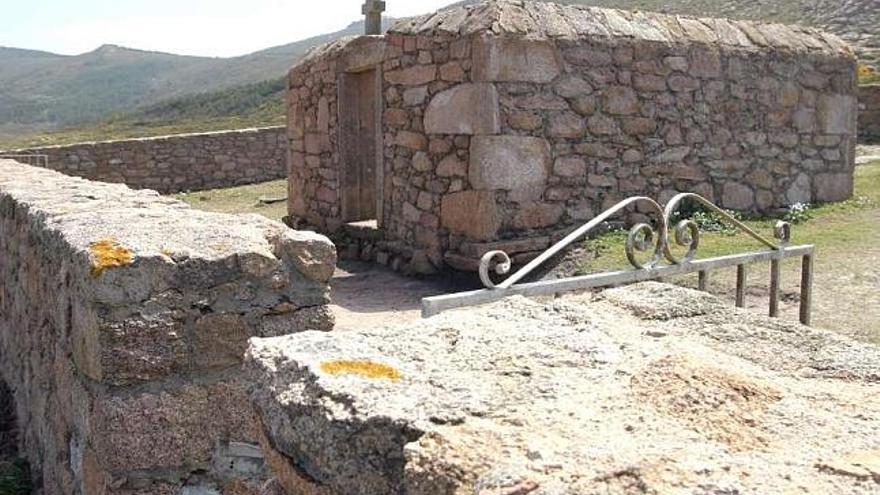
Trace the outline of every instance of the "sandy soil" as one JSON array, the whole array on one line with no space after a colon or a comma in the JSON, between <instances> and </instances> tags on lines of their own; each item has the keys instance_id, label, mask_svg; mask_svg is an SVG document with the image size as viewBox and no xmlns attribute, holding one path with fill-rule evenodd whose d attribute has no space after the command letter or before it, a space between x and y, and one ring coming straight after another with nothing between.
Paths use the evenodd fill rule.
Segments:
<instances>
[{"instance_id":1,"label":"sandy soil","mask_svg":"<svg viewBox=\"0 0 880 495\"><path fill-rule=\"evenodd\" d=\"M420 319L421 298L436 295L477 288L476 275L424 277L408 277L376 264L348 261L340 261L331 284L331 308L337 319L336 330L361 329Z\"/></svg>"}]
</instances>

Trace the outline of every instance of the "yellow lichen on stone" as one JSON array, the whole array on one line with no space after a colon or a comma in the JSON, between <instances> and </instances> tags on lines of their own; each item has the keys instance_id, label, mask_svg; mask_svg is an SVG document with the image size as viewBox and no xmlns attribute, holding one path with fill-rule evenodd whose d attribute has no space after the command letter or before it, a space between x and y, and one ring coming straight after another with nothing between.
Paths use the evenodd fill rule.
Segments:
<instances>
[{"instance_id":1,"label":"yellow lichen on stone","mask_svg":"<svg viewBox=\"0 0 880 495\"><path fill-rule=\"evenodd\" d=\"M332 375L344 375L351 374L372 379L385 379L393 381L398 381L401 377L399 371L392 367L381 363L363 360L359 361L351 360L336 360L321 363L320 367L323 372Z\"/></svg>"},{"instance_id":2,"label":"yellow lichen on stone","mask_svg":"<svg viewBox=\"0 0 880 495\"><path fill-rule=\"evenodd\" d=\"M104 238L90 244L90 249L92 256L92 264L91 275L98 278L105 270L130 265L134 259L133 252L122 246L115 240L111 238Z\"/></svg>"}]
</instances>

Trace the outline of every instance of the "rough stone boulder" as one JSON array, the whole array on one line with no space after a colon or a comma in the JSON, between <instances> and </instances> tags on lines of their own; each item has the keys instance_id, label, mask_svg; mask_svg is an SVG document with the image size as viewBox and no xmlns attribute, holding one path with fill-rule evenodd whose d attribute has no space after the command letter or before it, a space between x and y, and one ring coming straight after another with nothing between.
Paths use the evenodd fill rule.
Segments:
<instances>
[{"instance_id":1,"label":"rough stone boulder","mask_svg":"<svg viewBox=\"0 0 880 495\"><path fill-rule=\"evenodd\" d=\"M279 338L252 339L245 366L252 375L252 398L262 422L263 442L279 484L291 494L449 494L514 495L658 493L719 494L746 493L878 493L880 489L880 349L828 332L738 310L707 294L655 283L605 291L599 297L571 296L543 303L517 298L474 310L453 312L414 324L333 334L309 332Z\"/></svg>"}]
</instances>

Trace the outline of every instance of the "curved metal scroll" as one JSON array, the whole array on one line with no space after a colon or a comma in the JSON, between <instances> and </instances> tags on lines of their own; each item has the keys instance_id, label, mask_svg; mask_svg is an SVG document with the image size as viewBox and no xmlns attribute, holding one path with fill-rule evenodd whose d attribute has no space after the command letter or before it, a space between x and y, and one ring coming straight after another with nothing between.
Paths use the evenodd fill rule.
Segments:
<instances>
[{"instance_id":1,"label":"curved metal scroll","mask_svg":"<svg viewBox=\"0 0 880 495\"><path fill-rule=\"evenodd\" d=\"M674 230L675 243L688 249L685 255L679 258L671 250L668 231L671 219L681 202L687 199L693 200L720 216L724 220L771 249L778 250L784 249L790 240L790 225L785 222L778 222L774 230L775 237L780 240L779 244L772 242L703 197L693 193L681 193L670 199L664 207L652 199L644 196L631 197L618 203L568 235L502 282L497 284L493 282L490 271L498 275L505 275L511 270L512 264L510 257L504 251L489 251L481 259L479 267L479 275L484 287L502 289L511 287L531 272L568 246L623 210L638 203L645 205L658 219L658 226L657 230L647 223L640 223L631 228L627 237L625 248L628 260L637 270L648 270L656 267L664 257L672 264L683 264L693 260L699 246L700 235L698 226L694 221L686 219L678 222ZM636 252L648 252L654 246L650 259L645 262L637 261Z\"/></svg>"},{"instance_id":2,"label":"curved metal scroll","mask_svg":"<svg viewBox=\"0 0 880 495\"><path fill-rule=\"evenodd\" d=\"M665 223L669 224L679 205L684 199L691 199L718 215L724 220L771 249L782 249L790 240L790 225L785 222L778 222L774 230L774 235L781 243L777 244L765 238L721 208L717 206L705 198L695 193L681 193L668 200L664 210ZM678 264L691 261L695 257L699 242L699 229L697 224L691 220L686 219L680 221L675 227L674 233L675 243L679 246L688 247L687 253L681 258L676 257L672 252L669 243L664 244L664 255L671 263Z\"/></svg>"},{"instance_id":3,"label":"curved metal scroll","mask_svg":"<svg viewBox=\"0 0 880 495\"><path fill-rule=\"evenodd\" d=\"M496 285L491 279L489 272L491 267L497 275L507 274L512 266L510 257L502 251L489 251L480 260L479 272L480 278L486 288L509 288L559 252L627 207L640 203L648 206L657 217L660 224L657 232L648 224L640 223L631 229L627 239L626 252L629 260L637 269L648 269L659 263L663 256L663 249L666 242L667 228L663 208L653 199L641 195L623 200L568 235L504 281ZM646 252L653 244L654 248L651 258L645 263L638 262L635 255L637 251Z\"/></svg>"}]
</instances>

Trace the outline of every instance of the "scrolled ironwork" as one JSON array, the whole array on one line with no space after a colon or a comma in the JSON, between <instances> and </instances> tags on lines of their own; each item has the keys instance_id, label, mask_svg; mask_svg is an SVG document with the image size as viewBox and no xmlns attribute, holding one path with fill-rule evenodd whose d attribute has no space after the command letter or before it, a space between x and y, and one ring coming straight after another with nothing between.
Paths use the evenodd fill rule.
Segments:
<instances>
[{"instance_id":1,"label":"scrolled ironwork","mask_svg":"<svg viewBox=\"0 0 880 495\"><path fill-rule=\"evenodd\" d=\"M661 245L659 243L655 245L654 237L660 237L649 224L643 223L639 223L632 227L628 234L625 245L625 252L628 260L636 269L644 269L649 268L657 264L662 257L660 249L655 249L650 260L646 263L639 262L635 252L646 252L652 247Z\"/></svg>"},{"instance_id":2,"label":"scrolled ironwork","mask_svg":"<svg viewBox=\"0 0 880 495\"><path fill-rule=\"evenodd\" d=\"M751 228L705 198L695 193L681 193L676 195L668 201L664 209L665 222L669 223L672 217L677 214L680 203L686 199L694 201L719 216L722 220L738 229L771 249L778 249L782 247L760 235ZM689 248L684 256L679 257L674 254L668 242L664 246L664 255L669 262L675 264L687 263L694 259L699 245L699 228L692 220L683 220L678 223L675 234L676 245Z\"/></svg>"},{"instance_id":3,"label":"scrolled ironwork","mask_svg":"<svg viewBox=\"0 0 880 495\"><path fill-rule=\"evenodd\" d=\"M774 237L780 241L784 245L789 243L791 239L791 224L787 222L783 221L778 221L774 227Z\"/></svg>"},{"instance_id":4,"label":"scrolled ironwork","mask_svg":"<svg viewBox=\"0 0 880 495\"><path fill-rule=\"evenodd\" d=\"M680 259L684 262L688 262L694 259L699 246L700 236L699 226L693 220L681 220L676 226L674 230L674 238L675 242L678 246L687 247L687 253ZM671 262L675 263L675 260L670 259L671 250L667 243L664 247L664 254Z\"/></svg>"},{"instance_id":5,"label":"scrolled ironwork","mask_svg":"<svg viewBox=\"0 0 880 495\"><path fill-rule=\"evenodd\" d=\"M498 283L493 282L490 271L500 276L508 274L512 266L511 257L502 251L489 251L480 259L479 276L484 286L489 289L507 289L514 285L539 266L582 237L622 211L637 204L647 207L642 210L656 217L656 228L648 223L639 223L631 228L626 239L625 250L628 261L638 270L650 270L658 267L664 258L673 265L687 264L695 259L700 243L700 231L697 223L689 219L680 220L673 229L673 239L676 246L687 248L686 254L679 256L673 253L668 231L673 217L677 214L680 204L686 200L694 201L715 214L725 222L773 250L783 250L791 239L791 228L787 222L777 222L773 236L781 242L774 243L705 198L695 193L680 193L671 198L664 207L652 199L644 196L636 196L621 201L577 229L506 279ZM643 262L638 259L637 253L650 251L654 247L650 258Z\"/></svg>"},{"instance_id":6,"label":"scrolled ironwork","mask_svg":"<svg viewBox=\"0 0 880 495\"><path fill-rule=\"evenodd\" d=\"M510 287L565 248L628 207L641 204L656 216L658 224L656 231L646 224L644 227L638 225L631 230L628 242L627 256L637 269L647 269L656 265L662 259L663 247L666 242L667 229L663 208L653 199L643 196L635 196L619 202L574 231L551 247L505 280L497 284L492 281L489 275L490 269L499 274L507 274L511 267L499 266L497 259L502 260L502 264L510 262L510 257L501 251L494 251L487 253L481 258L479 270L481 280L486 288L492 289L496 288L505 289ZM635 251L647 251L647 246L654 241L654 251L650 260L646 263L639 263L635 257ZM651 230L650 238L646 233L646 228Z\"/></svg>"},{"instance_id":7,"label":"scrolled ironwork","mask_svg":"<svg viewBox=\"0 0 880 495\"><path fill-rule=\"evenodd\" d=\"M489 271L492 270L499 275L504 275L510 272L512 265L510 257L503 251L496 250L487 252L482 256L479 267L479 277L485 288L494 288L495 284L492 279Z\"/></svg>"}]
</instances>

